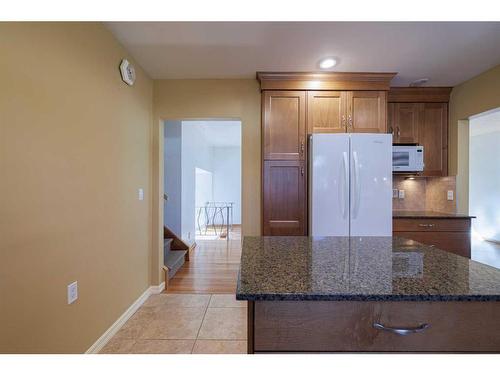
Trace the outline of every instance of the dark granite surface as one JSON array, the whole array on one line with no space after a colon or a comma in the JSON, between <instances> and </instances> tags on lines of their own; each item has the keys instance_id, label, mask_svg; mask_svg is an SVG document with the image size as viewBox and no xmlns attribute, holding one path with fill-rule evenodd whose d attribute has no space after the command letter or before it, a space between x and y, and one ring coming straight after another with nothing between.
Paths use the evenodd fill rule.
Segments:
<instances>
[{"instance_id":1,"label":"dark granite surface","mask_svg":"<svg viewBox=\"0 0 500 375\"><path fill-rule=\"evenodd\" d=\"M396 237L257 237L244 237L243 248L236 295L238 300L339 300L436 301L500 301L500 270L436 248L427 246L414 241Z\"/></svg>"},{"instance_id":2,"label":"dark granite surface","mask_svg":"<svg viewBox=\"0 0 500 375\"><path fill-rule=\"evenodd\" d=\"M415 211L397 210L393 210L393 218L416 218L420 219L425 218L433 219L437 218L454 219L475 218L475 216L466 215L462 214L451 213L447 213L432 211Z\"/></svg>"}]
</instances>

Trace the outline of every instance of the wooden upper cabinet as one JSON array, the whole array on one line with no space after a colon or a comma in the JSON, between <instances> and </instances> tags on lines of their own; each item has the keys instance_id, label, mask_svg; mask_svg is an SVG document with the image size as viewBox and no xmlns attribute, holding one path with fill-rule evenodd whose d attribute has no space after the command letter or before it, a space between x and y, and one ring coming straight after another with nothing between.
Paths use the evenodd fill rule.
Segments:
<instances>
[{"instance_id":1,"label":"wooden upper cabinet","mask_svg":"<svg viewBox=\"0 0 500 375\"><path fill-rule=\"evenodd\" d=\"M306 122L305 120L306 96L304 91L265 91L263 94L263 119L262 119L264 134L263 156L265 160L304 160L306 151Z\"/></svg>"},{"instance_id":2,"label":"wooden upper cabinet","mask_svg":"<svg viewBox=\"0 0 500 375\"><path fill-rule=\"evenodd\" d=\"M386 119L387 105L387 95L386 91L351 91L346 93L347 128L347 132L354 133L386 133L387 127Z\"/></svg>"},{"instance_id":3,"label":"wooden upper cabinet","mask_svg":"<svg viewBox=\"0 0 500 375\"><path fill-rule=\"evenodd\" d=\"M309 133L346 133L346 121L347 117L346 110L346 92L336 91L309 91L307 99L307 125Z\"/></svg>"},{"instance_id":4,"label":"wooden upper cabinet","mask_svg":"<svg viewBox=\"0 0 500 375\"><path fill-rule=\"evenodd\" d=\"M415 103L389 103L388 108L388 132L393 134L393 143L397 144L412 143L418 143L419 106Z\"/></svg>"},{"instance_id":5,"label":"wooden upper cabinet","mask_svg":"<svg viewBox=\"0 0 500 375\"><path fill-rule=\"evenodd\" d=\"M419 120L418 143L424 147L424 176L446 176L448 172L447 158L448 150L448 136L447 125L448 107L447 103L419 103Z\"/></svg>"},{"instance_id":6,"label":"wooden upper cabinet","mask_svg":"<svg viewBox=\"0 0 500 375\"><path fill-rule=\"evenodd\" d=\"M263 234L269 236L291 236L295 235L302 236L307 235L306 216L307 201L306 186L307 179L305 161L297 161L265 160L263 171Z\"/></svg>"}]
</instances>

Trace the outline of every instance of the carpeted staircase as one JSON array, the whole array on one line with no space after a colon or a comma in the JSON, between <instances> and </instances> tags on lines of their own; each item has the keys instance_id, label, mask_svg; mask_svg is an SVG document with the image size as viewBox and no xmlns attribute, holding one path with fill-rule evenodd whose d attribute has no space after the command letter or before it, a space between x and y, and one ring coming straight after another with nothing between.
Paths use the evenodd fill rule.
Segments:
<instances>
[{"instance_id":1,"label":"carpeted staircase","mask_svg":"<svg viewBox=\"0 0 500 375\"><path fill-rule=\"evenodd\" d=\"M172 244L174 240L173 238L164 238L164 264L168 269L168 278L171 279L177 272L181 268L185 261L186 253L187 255L188 250L172 250Z\"/></svg>"},{"instance_id":2,"label":"carpeted staircase","mask_svg":"<svg viewBox=\"0 0 500 375\"><path fill-rule=\"evenodd\" d=\"M178 271L183 265L185 261L189 261L190 252L196 245L189 246L182 240L171 230L166 226L164 226L164 268L166 275L165 282L168 289L168 282Z\"/></svg>"}]
</instances>

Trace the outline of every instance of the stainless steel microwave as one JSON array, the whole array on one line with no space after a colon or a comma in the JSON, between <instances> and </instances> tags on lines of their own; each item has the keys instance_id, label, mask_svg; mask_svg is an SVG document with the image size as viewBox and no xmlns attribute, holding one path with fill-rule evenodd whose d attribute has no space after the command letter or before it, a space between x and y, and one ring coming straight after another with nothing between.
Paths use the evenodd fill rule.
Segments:
<instances>
[{"instance_id":1,"label":"stainless steel microwave","mask_svg":"<svg viewBox=\"0 0 500 375\"><path fill-rule=\"evenodd\" d=\"M423 146L413 145L394 145L392 154L393 172L419 172L423 171L424 167L424 150Z\"/></svg>"}]
</instances>

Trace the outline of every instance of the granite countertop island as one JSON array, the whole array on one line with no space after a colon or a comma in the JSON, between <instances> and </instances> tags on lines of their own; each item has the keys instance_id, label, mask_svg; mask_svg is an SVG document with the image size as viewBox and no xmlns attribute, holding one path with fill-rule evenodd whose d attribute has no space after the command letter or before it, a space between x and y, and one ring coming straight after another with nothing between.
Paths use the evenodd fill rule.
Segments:
<instances>
[{"instance_id":1,"label":"granite countertop island","mask_svg":"<svg viewBox=\"0 0 500 375\"><path fill-rule=\"evenodd\" d=\"M319 300L340 301L344 300L417 301L474 301L489 300L500 301L500 270L463 257L409 240L396 237L327 237L321 238L299 237L245 237L244 242L236 295L239 300Z\"/></svg>"},{"instance_id":2,"label":"granite countertop island","mask_svg":"<svg viewBox=\"0 0 500 375\"><path fill-rule=\"evenodd\" d=\"M236 292L236 299L248 301L248 353L291 352L500 352L500 270L436 248L398 237L245 237Z\"/></svg>"}]
</instances>

